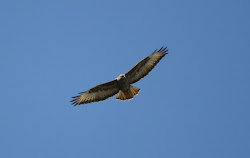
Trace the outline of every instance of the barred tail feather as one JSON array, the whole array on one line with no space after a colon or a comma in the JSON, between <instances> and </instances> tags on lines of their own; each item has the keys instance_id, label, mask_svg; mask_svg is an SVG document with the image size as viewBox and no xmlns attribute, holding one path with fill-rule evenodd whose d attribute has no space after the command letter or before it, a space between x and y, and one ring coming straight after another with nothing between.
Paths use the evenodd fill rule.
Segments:
<instances>
[{"instance_id":1,"label":"barred tail feather","mask_svg":"<svg viewBox=\"0 0 250 158\"><path fill-rule=\"evenodd\" d=\"M132 86L130 86L130 89L126 91L120 90L119 89L118 95L116 99L126 101L124 100L129 100L133 98L133 97L139 93L140 89Z\"/></svg>"}]
</instances>

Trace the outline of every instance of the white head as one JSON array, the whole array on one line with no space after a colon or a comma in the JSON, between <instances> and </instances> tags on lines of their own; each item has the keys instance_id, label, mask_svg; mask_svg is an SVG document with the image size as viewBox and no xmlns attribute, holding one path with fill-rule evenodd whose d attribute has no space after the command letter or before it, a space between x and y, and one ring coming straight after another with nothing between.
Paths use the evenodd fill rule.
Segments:
<instances>
[{"instance_id":1,"label":"white head","mask_svg":"<svg viewBox=\"0 0 250 158\"><path fill-rule=\"evenodd\" d=\"M124 79L125 78L125 74L122 74L118 76L117 79L118 80Z\"/></svg>"}]
</instances>

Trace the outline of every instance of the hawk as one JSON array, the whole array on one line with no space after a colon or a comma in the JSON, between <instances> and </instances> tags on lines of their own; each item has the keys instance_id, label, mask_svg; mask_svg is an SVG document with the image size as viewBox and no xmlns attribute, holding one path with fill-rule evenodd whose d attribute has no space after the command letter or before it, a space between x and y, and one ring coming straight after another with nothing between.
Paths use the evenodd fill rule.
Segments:
<instances>
[{"instance_id":1,"label":"hawk","mask_svg":"<svg viewBox=\"0 0 250 158\"><path fill-rule=\"evenodd\" d=\"M102 84L99 85L84 92L79 93L80 95L71 98L75 98L71 101L74 106L82 104L84 104L101 101L113 96L118 93L117 98L115 99L121 100L123 101L132 99L136 95L139 93L140 89L133 86L131 84L135 83L147 75L157 64L168 52L167 47L163 47L158 50L156 50L150 55L142 60L138 63L129 71L125 74L121 74L115 79L109 82Z\"/></svg>"}]
</instances>

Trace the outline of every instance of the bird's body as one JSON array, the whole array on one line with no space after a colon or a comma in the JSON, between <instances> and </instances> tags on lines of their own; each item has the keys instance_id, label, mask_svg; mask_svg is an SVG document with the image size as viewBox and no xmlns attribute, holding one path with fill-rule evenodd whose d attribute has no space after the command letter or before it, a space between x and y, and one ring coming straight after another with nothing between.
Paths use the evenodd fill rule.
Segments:
<instances>
[{"instance_id":1,"label":"bird's body","mask_svg":"<svg viewBox=\"0 0 250 158\"><path fill-rule=\"evenodd\" d=\"M118 86L120 90L124 90L125 91L129 89L130 85L127 78L124 74L119 75L116 79L118 84Z\"/></svg>"},{"instance_id":2,"label":"bird's body","mask_svg":"<svg viewBox=\"0 0 250 158\"><path fill-rule=\"evenodd\" d=\"M85 104L104 100L118 93L117 98L115 99L126 101L124 100L129 100L139 93L140 89L135 87L131 85L147 75L157 64L167 53L167 49L162 47L161 49L157 50L156 50L150 55L141 61L128 72L126 74L122 74L118 76L115 80L99 85L84 92L80 93L81 95L77 96L71 101L74 106L82 104Z\"/></svg>"},{"instance_id":3,"label":"bird's body","mask_svg":"<svg viewBox=\"0 0 250 158\"><path fill-rule=\"evenodd\" d=\"M140 89L137 88L130 85L129 81L125 74L121 74L121 76L120 74L116 80L117 80L119 90L118 95L116 99L123 100L127 100L131 99L136 95L139 93Z\"/></svg>"}]
</instances>

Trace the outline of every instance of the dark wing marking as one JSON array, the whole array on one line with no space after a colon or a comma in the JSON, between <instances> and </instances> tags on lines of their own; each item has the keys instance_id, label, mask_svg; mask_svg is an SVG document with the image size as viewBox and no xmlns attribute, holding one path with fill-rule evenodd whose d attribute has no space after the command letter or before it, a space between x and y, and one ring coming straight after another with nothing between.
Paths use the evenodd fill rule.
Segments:
<instances>
[{"instance_id":1,"label":"dark wing marking","mask_svg":"<svg viewBox=\"0 0 250 158\"><path fill-rule=\"evenodd\" d=\"M130 84L132 84L138 81L147 75L157 64L168 52L167 47L163 48L163 47L158 50L156 50L150 55L141 61L128 72L125 74L128 79Z\"/></svg>"},{"instance_id":2,"label":"dark wing marking","mask_svg":"<svg viewBox=\"0 0 250 158\"><path fill-rule=\"evenodd\" d=\"M113 96L118 93L119 89L118 87L117 80L114 80L103 84L101 84L91 89L84 92L81 92L80 95L71 98L75 98L72 100L71 101L74 106L82 104L86 104L88 103L101 101Z\"/></svg>"}]
</instances>

